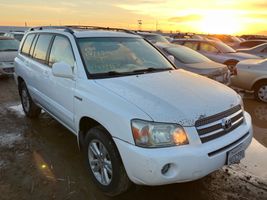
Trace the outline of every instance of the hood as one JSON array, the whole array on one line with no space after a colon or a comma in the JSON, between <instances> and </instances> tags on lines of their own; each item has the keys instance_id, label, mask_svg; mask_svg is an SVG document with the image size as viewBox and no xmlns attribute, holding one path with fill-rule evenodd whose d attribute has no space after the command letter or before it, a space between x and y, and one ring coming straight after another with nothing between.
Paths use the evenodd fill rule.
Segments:
<instances>
[{"instance_id":1,"label":"hood","mask_svg":"<svg viewBox=\"0 0 267 200\"><path fill-rule=\"evenodd\" d=\"M9 51L5 52L0 52L0 62L13 62L18 53L17 51Z\"/></svg>"},{"instance_id":2,"label":"hood","mask_svg":"<svg viewBox=\"0 0 267 200\"><path fill-rule=\"evenodd\" d=\"M194 126L196 120L222 112L231 108L239 104L240 100L237 94L232 89L214 81L196 74L180 69L178 70L168 71L164 72L122 77L96 80L96 83L102 86L120 96L144 111L147 115L151 117L153 121L162 122L177 123L184 126Z\"/></svg>"},{"instance_id":3,"label":"hood","mask_svg":"<svg viewBox=\"0 0 267 200\"><path fill-rule=\"evenodd\" d=\"M204 75L215 74L219 74L226 73L228 69L227 66L219 63L214 62L210 61L212 62L195 63L191 64L184 64L189 71L200 74Z\"/></svg>"},{"instance_id":4,"label":"hood","mask_svg":"<svg viewBox=\"0 0 267 200\"><path fill-rule=\"evenodd\" d=\"M255 59L260 58L260 57L246 53L241 52L238 52L234 53L226 53L226 55L227 55L234 58L235 59L242 59L240 60L247 59Z\"/></svg>"},{"instance_id":5,"label":"hood","mask_svg":"<svg viewBox=\"0 0 267 200\"><path fill-rule=\"evenodd\" d=\"M239 62L237 65L238 66L249 66L247 65L251 66L254 65L267 64L267 59L247 59L249 60L244 60Z\"/></svg>"}]
</instances>

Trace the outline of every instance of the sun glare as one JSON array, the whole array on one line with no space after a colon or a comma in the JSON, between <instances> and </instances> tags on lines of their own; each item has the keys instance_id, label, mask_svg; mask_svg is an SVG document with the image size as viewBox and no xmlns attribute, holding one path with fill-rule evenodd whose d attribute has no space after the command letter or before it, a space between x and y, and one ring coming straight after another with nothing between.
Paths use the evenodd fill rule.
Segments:
<instances>
[{"instance_id":1,"label":"sun glare","mask_svg":"<svg viewBox=\"0 0 267 200\"><path fill-rule=\"evenodd\" d=\"M205 33L220 34L235 34L241 31L241 24L238 20L238 18L236 15L225 12L219 12L217 13L213 13L205 15L199 23L199 29L200 31Z\"/></svg>"}]
</instances>

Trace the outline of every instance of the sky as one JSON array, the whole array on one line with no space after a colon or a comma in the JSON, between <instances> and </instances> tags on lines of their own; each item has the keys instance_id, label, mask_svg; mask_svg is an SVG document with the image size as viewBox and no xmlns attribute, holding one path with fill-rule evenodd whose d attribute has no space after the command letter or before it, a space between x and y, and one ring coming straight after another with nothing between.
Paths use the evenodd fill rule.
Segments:
<instances>
[{"instance_id":1,"label":"sky","mask_svg":"<svg viewBox=\"0 0 267 200\"><path fill-rule=\"evenodd\" d=\"M15 26L29 26L52 25L90 25L133 29L170 31L175 32L179 31L184 32L210 33L239 34L267 34L267 0L0 0L0 5L1 9L0 16L0 25L4 26L8 25ZM137 22L141 19L141 25Z\"/></svg>"}]
</instances>

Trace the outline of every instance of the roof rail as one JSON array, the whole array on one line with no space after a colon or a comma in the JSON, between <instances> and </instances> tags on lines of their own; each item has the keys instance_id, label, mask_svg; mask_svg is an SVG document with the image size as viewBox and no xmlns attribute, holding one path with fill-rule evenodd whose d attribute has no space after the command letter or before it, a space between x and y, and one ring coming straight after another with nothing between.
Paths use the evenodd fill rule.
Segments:
<instances>
[{"instance_id":1,"label":"roof rail","mask_svg":"<svg viewBox=\"0 0 267 200\"><path fill-rule=\"evenodd\" d=\"M135 34L136 35L135 31L133 31L121 28L106 27L96 26L88 26L72 25L69 25L65 26L65 27L73 29L84 30L106 30L115 31L119 31L131 34Z\"/></svg>"},{"instance_id":2,"label":"roof rail","mask_svg":"<svg viewBox=\"0 0 267 200\"><path fill-rule=\"evenodd\" d=\"M61 29L65 31L66 32L68 32L72 34L75 32L70 28L65 26L40 26L38 27L33 27L28 30L29 31L39 30L50 29Z\"/></svg>"}]
</instances>

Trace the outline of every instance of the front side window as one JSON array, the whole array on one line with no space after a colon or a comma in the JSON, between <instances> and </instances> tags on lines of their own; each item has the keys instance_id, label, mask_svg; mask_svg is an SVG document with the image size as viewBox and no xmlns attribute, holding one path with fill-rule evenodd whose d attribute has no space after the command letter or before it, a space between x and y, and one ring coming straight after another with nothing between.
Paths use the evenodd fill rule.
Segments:
<instances>
[{"instance_id":1,"label":"front side window","mask_svg":"<svg viewBox=\"0 0 267 200\"><path fill-rule=\"evenodd\" d=\"M141 38L82 38L78 39L78 43L85 66L90 75L110 75L127 74L125 73L132 74L137 73L141 71L153 72L157 70L169 70L174 68L171 64L160 52L147 42Z\"/></svg>"},{"instance_id":2,"label":"front side window","mask_svg":"<svg viewBox=\"0 0 267 200\"><path fill-rule=\"evenodd\" d=\"M64 62L70 65L70 66L74 66L74 58L71 45L68 39L64 37L60 36L56 36L54 40L49 58L49 66L52 66L54 63L59 62Z\"/></svg>"},{"instance_id":3,"label":"front side window","mask_svg":"<svg viewBox=\"0 0 267 200\"><path fill-rule=\"evenodd\" d=\"M200 63L206 62L210 62L210 60L206 57L199 53L189 48L185 47L170 47L165 49L166 52L167 50L168 54L172 55L178 60L183 63L187 64Z\"/></svg>"},{"instance_id":4,"label":"front side window","mask_svg":"<svg viewBox=\"0 0 267 200\"><path fill-rule=\"evenodd\" d=\"M2 39L4 40L0 40L0 52L7 51L18 51L19 47L19 42L17 40L13 39Z\"/></svg>"},{"instance_id":5,"label":"front side window","mask_svg":"<svg viewBox=\"0 0 267 200\"><path fill-rule=\"evenodd\" d=\"M215 47L208 43L201 43L200 46L200 50L205 52L214 53L218 53L219 52L218 49L215 48Z\"/></svg>"},{"instance_id":6,"label":"front side window","mask_svg":"<svg viewBox=\"0 0 267 200\"><path fill-rule=\"evenodd\" d=\"M186 42L185 41L184 46L189 47L189 48L194 50L197 51L198 49L198 42Z\"/></svg>"},{"instance_id":7,"label":"front side window","mask_svg":"<svg viewBox=\"0 0 267 200\"><path fill-rule=\"evenodd\" d=\"M54 35L48 34L41 34L39 37L34 50L33 57L34 58L40 62L43 63L45 63L47 53L51 40L53 36Z\"/></svg>"},{"instance_id":8,"label":"front side window","mask_svg":"<svg viewBox=\"0 0 267 200\"><path fill-rule=\"evenodd\" d=\"M26 38L22 48L21 52L26 55L29 55L30 47L31 49L32 42L34 38L35 34L29 34Z\"/></svg>"}]
</instances>

